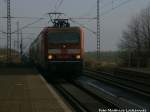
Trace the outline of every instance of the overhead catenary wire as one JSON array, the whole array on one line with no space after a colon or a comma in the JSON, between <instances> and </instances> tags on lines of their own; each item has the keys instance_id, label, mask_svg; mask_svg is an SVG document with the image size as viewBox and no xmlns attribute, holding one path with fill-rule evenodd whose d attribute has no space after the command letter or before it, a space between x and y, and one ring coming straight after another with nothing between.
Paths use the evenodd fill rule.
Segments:
<instances>
[{"instance_id":1,"label":"overhead catenary wire","mask_svg":"<svg viewBox=\"0 0 150 112\"><path fill-rule=\"evenodd\" d=\"M113 5L118 1L119 1L121 0L113 0L111 1L110 1L101 6L101 10L105 9L107 6L112 6L109 10L102 12L101 11L101 16L107 15L108 14L114 10L132 1L134 0L129 0L121 1L122 2L117 5L118 6ZM87 14L90 13L89 11ZM90 9L90 11L91 11L91 10Z\"/></svg>"},{"instance_id":2,"label":"overhead catenary wire","mask_svg":"<svg viewBox=\"0 0 150 112\"><path fill-rule=\"evenodd\" d=\"M120 4L116 6L112 5L113 6L109 11L103 12L102 11L101 16L103 16L118 8L134 0L127 0L120 3ZM92 30L88 27L76 21L72 18L69 17L69 18L72 22L77 24L83 27L84 28L85 28L89 31L93 33L95 36L96 32ZM119 0L115 0L112 2L113 1L109 2L103 6L101 7L103 8L110 5L116 1L117 1ZM93 19L93 20L97 18L96 17L94 18ZM92 20L92 19L91 18L91 20Z\"/></svg>"},{"instance_id":3,"label":"overhead catenary wire","mask_svg":"<svg viewBox=\"0 0 150 112\"><path fill-rule=\"evenodd\" d=\"M101 16L104 16L108 14L118 8L119 8L124 5L134 0L127 0L122 2L118 5L117 6L113 6L113 8L110 8L110 9L106 11L101 13Z\"/></svg>"},{"instance_id":4,"label":"overhead catenary wire","mask_svg":"<svg viewBox=\"0 0 150 112\"><path fill-rule=\"evenodd\" d=\"M64 1L65 0L61 0L59 3L59 5L57 7L56 11L59 10L59 9L63 3Z\"/></svg>"},{"instance_id":5,"label":"overhead catenary wire","mask_svg":"<svg viewBox=\"0 0 150 112\"><path fill-rule=\"evenodd\" d=\"M37 19L37 20L22 27L21 29L23 29L27 28L32 25L39 22L40 21L44 19L48 19L46 18L40 17L42 18L34 17L15 17L13 18L17 18L28 19L26 18L31 19ZM75 21L75 19L84 19L82 20L86 19L90 19L91 18L73 18L69 17L70 20L75 23L85 28L89 31L94 33L95 35L95 32L86 26L82 25L82 24ZM106 12L103 12L101 15L103 16L109 13L113 10L118 8L125 4L126 4L131 1L133 0L127 0L125 1L112 9ZM96 19L94 18L96 17L92 18L91 19L92 20ZM61 5L63 1L61 1L60 3ZM11 33L13 33L17 32L15 31L13 32ZM114 0L116 1L118 0ZM5 18L4 16L3 18Z\"/></svg>"},{"instance_id":6,"label":"overhead catenary wire","mask_svg":"<svg viewBox=\"0 0 150 112\"><path fill-rule=\"evenodd\" d=\"M114 7L109 10L109 11L101 13L101 16L103 16L118 8L134 0L127 0ZM83 27L84 28L85 28L89 31L93 33L94 35L98 34L96 32L92 30L88 27L80 23L69 17L69 18L72 22L77 24ZM118 0L114 0L116 1ZM111 1L111 3L112 3L112 2ZM67 15L66 14L66 16L67 16Z\"/></svg>"},{"instance_id":7,"label":"overhead catenary wire","mask_svg":"<svg viewBox=\"0 0 150 112\"><path fill-rule=\"evenodd\" d=\"M121 1L119 0L112 0L108 2L101 6L101 9L103 9L107 7L108 6L110 6L117 1Z\"/></svg>"},{"instance_id":8,"label":"overhead catenary wire","mask_svg":"<svg viewBox=\"0 0 150 112\"><path fill-rule=\"evenodd\" d=\"M117 2L115 1L121 1L119 0L112 0L108 2L101 6L101 10L105 9L107 7L112 5L112 9L113 7L113 3ZM84 14L83 13L84 16L89 15L90 15L90 14L95 7L96 9L96 1L89 10Z\"/></svg>"},{"instance_id":9,"label":"overhead catenary wire","mask_svg":"<svg viewBox=\"0 0 150 112\"><path fill-rule=\"evenodd\" d=\"M32 26L32 25L37 23L44 19L47 19L47 17L40 17L42 18L36 17L14 17L15 20L15 18L24 19L39 19L22 27L21 29L30 28L37 28L35 27L29 27ZM72 22L77 24L85 28L89 31L93 33L94 35L96 32L89 28L89 27L82 24L76 21L76 20L80 19L78 20L87 20L87 19L91 20L95 20L95 17L94 19L90 18L92 19L87 18L83 18L79 17L81 18L69 18ZM103 16L109 13L115 9L116 9L129 2L133 0L125 0L127 1L120 4L121 5L113 6L113 9L112 7L109 11L103 12L102 12L101 16ZM58 4L56 8L57 9L58 7L58 10L61 5L62 5L63 1L64 0L58 0L58 3L56 4ZM113 1L110 2L106 4L110 4L112 2ZM119 0L113 0L114 2ZM15 31L11 32L14 33L15 33ZM108 5L104 5L106 6ZM42 26L41 28L43 28Z\"/></svg>"},{"instance_id":10,"label":"overhead catenary wire","mask_svg":"<svg viewBox=\"0 0 150 112\"><path fill-rule=\"evenodd\" d=\"M95 1L94 3L90 9L86 12L83 14L81 15L84 16L89 16L92 11L96 6L96 5Z\"/></svg>"},{"instance_id":11,"label":"overhead catenary wire","mask_svg":"<svg viewBox=\"0 0 150 112\"><path fill-rule=\"evenodd\" d=\"M11 16L12 19L39 19L43 17L33 17L22 16L18 16L14 17L16 16ZM2 17L1 15L0 19L5 19L8 18L4 16ZM48 16L47 18L45 17L42 18L44 19L48 19Z\"/></svg>"},{"instance_id":12,"label":"overhead catenary wire","mask_svg":"<svg viewBox=\"0 0 150 112\"><path fill-rule=\"evenodd\" d=\"M30 23L20 28L19 30L22 30L29 27L30 26L39 22L45 18L41 18L37 19L37 20ZM16 33L18 31L16 30L11 33Z\"/></svg>"},{"instance_id":13,"label":"overhead catenary wire","mask_svg":"<svg viewBox=\"0 0 150 112\"><path fill-rule=\"evenodd\" d=\"M61 6L63 4L64 0L57 0L54 6L56 6L54 8L54 12L58 12L57 11Z\"/></svg>"},{"instance_id":14,"label":"overhead catenary wire","mask_svg":"<svg viewBox=\"0 0 150 112\"><path fill-rule=\"evenodd\" d=\"M70 21L76 24L77 24L82 27L86 29L95 35L96 35L96 32L84 25L74 20L68 16L69 15L64 14Z\"/></svg>"},{"instance_id":15,"label":"overhead catenary wire","mask_svg":"<svg viewBox=\"0 0 150 112\"><path fill-rule=\"evenodd\" d=\"M22 33L22 34L37 34L37 33ZM7 33L6 32L1 32L0 34L5 34L6 35ZM13 34L18 34L18 33L13 33ZM20 33L19 33L20 34Z\"/></svg>"}]
</instances>

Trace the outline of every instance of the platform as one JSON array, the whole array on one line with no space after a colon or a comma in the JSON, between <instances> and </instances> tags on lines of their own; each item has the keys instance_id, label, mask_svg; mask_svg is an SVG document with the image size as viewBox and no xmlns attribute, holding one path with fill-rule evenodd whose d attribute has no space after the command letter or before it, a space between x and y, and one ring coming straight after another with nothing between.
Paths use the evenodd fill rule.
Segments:
<instances>
[{"instance_id":1,"label":"platform","mask_svg":"<svg viewBox=\"0 0 150 112\"><path fill-rule=\"evenodd\" d=\"M0 68L0 112L71 112L71 111L68 106L64 103L61 97L57 95L57 94L51 86L52 85L47 84L45 80L42 77L36 70L27 68Z\"/></svg>"}]
</instances>

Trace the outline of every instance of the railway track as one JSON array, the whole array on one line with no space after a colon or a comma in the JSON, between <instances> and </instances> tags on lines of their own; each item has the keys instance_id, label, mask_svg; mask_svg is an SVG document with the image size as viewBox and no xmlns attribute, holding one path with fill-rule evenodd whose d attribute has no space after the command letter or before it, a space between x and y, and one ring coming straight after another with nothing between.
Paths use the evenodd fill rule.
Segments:
<instances>
[{"instance_id":1,"label":"railway track","mask_svg":"<svg viewBox=\"0 0 150 112\"><path fill-rule=\"evenodd\" d=\"M118 109L118 107L109 102L108 102L105 100L99 97L94 94L94 91L91 92L85 89L82 85L78 85L76 81L75 80L71 80L57 79L55 81L48 78L47 75L49 73L45 72L42 72L42 73L44 77L47 81L49 83L54 87L59 94L63 96L66 101L67 102L69 103L75 112L98 112L100 108L101 109Z\"/></svg>"},{"instance_id":2,"label":"railway track","mask_svg":"<svg viewBox=\"0 0 150 112\"><path fill-rule=\"evenodd\" d=\"M106 99L116 105L120 105L121 108L134 108L143 109L147 109L148 112L150 111L150 96L147 94L143 93L135 88L133 88L129 86L123 85L122 83L118 83L122 80L121 79L116 81L115 76L114 78L112 73L111 76L109 76L105 73L103 73L103 74L91 71L86 71L84 74L83 79L84 77L87 81L87 85L85 85L86 88L89 84L89 88L91 86L95 87L96 90L99 90L97 94L102 97Z\"/></svg>"},{"instance_id":3,"label":"railway track","mask_svg":"<svg viewBox=\"0 0 150 112\"><path fill-rule=\"evenodd\" d=\"M84 72L86 75L87 76L93 78L97 80L103 81L114 85L125 89L130 91L138 93L143 95L146 96L150 97L150 83L149 79L150 81L149 77L144 76L140 75L136 76L136 74L130 75L126 73L124 75L114 74L107 73L105 72L95 71L86 69Z\"/></svg>"},{"instance_id":4,"label":"railway track","mask_svg":"<svg viewBox=\"0 0 150 112\"><path fill-rule=\"evenodd\" d=\"M78 112L96 112L100 109L117 109L118 107L114 105L109 102L105 101L104 100L99 98L95 95L93 94L94 92L95 91L91 92L85 89L80 85L78 85L74 83L64 82L65 83L60 83L53 86L58 90L60 94L61 93L65 98L66 99L67 99L74 109Z\"/></svg>"},{"instance_id":5,"label":"railway track","mask_svg":"<svg viewBox=\"0 0 150 112\"><path fill-rule=\"evenodd\" d=\"M139 83L142 84L150 86L150 73L146 73L139 71L132 70L128 69L119 69L119 68L115 70L114 73L116 76L126 79L130 79L131 80Z\"/></svg>"},{"instance_id":6,"label":"railway track","mask_svg":"<svg viewBox=\"0 0 150 112\"><path fill-rule=\"evenodd\" d=\"M146 97L140 98L142 96L138 95L134 94L134 93L130 95L130 92L125 92L125 90L122 86L121 89L119 87L114 84L110 83L110 81L105 81L107 80L107 79L93 75L95 74L99 75L96 73L86 73L86 76L82 76L75 80L71 81L63 81L52 83L52 84L58 93L60 93L71 105L75 111L80 112L97 112L100 108L100 110L103 109L147 109L149 112L150 108L150 100ZM110 90L114 92L114 93L108 92ZM135 100L134 102L129 99L133 99ZM89 79L88 80L87 74L89 75ZM139 98L140 100L139 101L135 98ZM106 84L104 83L109 83L110 84ZM117 95L113 94L116 93L117 93ZM124 96L127 95L128 97ZM52 79L50 82L51 83ZM142 105L140 104L143 103Z\"/></svg>"}]
</instances>

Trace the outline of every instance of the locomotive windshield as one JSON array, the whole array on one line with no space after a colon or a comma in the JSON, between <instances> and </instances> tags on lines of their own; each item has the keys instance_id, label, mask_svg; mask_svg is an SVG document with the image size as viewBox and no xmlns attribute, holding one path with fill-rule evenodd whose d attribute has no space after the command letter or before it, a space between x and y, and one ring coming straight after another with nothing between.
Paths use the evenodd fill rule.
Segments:
<instances>
[{"instance_id":1,"label":"locomotive windshield","mask_svg":"<svg viewBox=\"0 0 150 112\"><path fill-rule=\"evenodd\" d=\"M48 35L48 42L51 43L55 43L53 44L57 43L55 44L62 43L79 43L80 41L80 33L74 32L49 32Z\"/></svg>"}]
</instances>

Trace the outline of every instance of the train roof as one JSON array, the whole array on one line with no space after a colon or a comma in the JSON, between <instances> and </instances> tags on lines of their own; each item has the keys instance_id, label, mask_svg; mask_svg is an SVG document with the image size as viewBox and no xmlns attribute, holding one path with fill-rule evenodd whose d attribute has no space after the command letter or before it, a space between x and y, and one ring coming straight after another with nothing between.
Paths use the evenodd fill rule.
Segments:
<instances>
[{"instance_id":1,"label":"train roof","mask_svg":"<svg viewBox=\"0 0 150 112\"><path fill-rule=\"evenodd\" d=\"M82 29L82 27L66 27L62 28L52 27L46 27L44 28L43 29L40 33L39 36L41 33L52 32L50 31L54 32L57 31L55 32L59 31L57 32L62 31L72 31L70 30L80 32Z\"/></svg>"},{"instance_id":2,"label":"train roof","mask_svg":"<svg viewBox=\"0 0 150 112\"><path fill-rule=\"evenodd\" d=\"M52 27L47 27L43 28L43 29L37 37L41 34L43 34L47 32L48 31L56 31L69 30L75 30L73 31L77 30L75 31L80 32L82 28L83 27L66 27L62 28ZM31 43L30 48L32 45L38 38L37 38Z\"/></svg>"},{"instance_id":3,"label":"train roof","mask_svg":"<svg viewBox=\"0 0 150 112\"><path fill-rule=\"evenodd\" d=\"M74 30L80 30L82 28L80 27L63 27L65 28L61 27L63 28L51 27L45 27L45 29L50 30L54 29L55 30L63 30L67 29Z\"/></svg>"}]
</instances>

